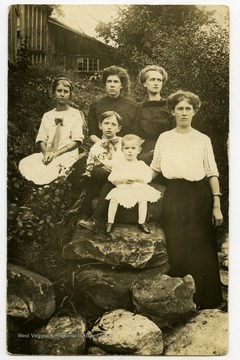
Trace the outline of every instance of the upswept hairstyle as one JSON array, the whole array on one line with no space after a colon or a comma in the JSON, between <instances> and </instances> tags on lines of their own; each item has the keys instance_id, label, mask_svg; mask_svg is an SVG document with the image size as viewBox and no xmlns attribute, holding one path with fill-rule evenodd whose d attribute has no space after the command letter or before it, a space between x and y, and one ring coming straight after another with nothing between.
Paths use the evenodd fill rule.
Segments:
<instances>
[{"instance_id":1,"label":"upswept hairstyle","mask_svg":"<svg viewBox=\"0 0 240 360\"><path fill-rule=\"evenodd\" d=\"M188 91L179 90L175 92L168 96L167 101L167 103L168 107L172 110L174 110L177 104L183 100L187 100L188 101L190 105L192 105L195 112L197 112L199 109L201 105L201 103L200 99L197 95L193 93Z\"/></svg>"},{"instance_id":2,"label":"upswept hairstyle","mask_svg":"<svg viewBox=\"0 0 240 360\"><path fill-rule=\"evenodd\" d=\"M139 147L141 147L141 146L144 142L145 141L138 136L134 134L126 134L128 135L124 135L122 139L122 146L124 146L124 144L128 141L132 141L132 140L136 141Z\"/></svg>"},{"instance_id":3,"label":"upswept hairstyle","mask_svg":"<svg viewBox=\"0 0 240 360\"><path fill-rule=\"evenodd\" d=\"M160 73L163 77L163 84L165 84L168 78L168 75L165 69L164 68L157 65L148 65L142 69L139 74L139 81L142 85L147 79L147 75L149 71L156 71Z\"/></svg>"},{"instance_id":4,"label":"upswept hairstyle","mask_svg":"<svg viewBox=\"0 0 240 360\"><path fill-rule=\"evenodd\" d=\"M110 116L115 116L115 117L117 121L119 126L122 126L122 118L117 112L111 111L107 111L103 113L100 116L99 124L100 124L107 118L112 117Z\"/></svg>"},{"instance_id":5,"label":"upswept hairstyle","mask_svg":"<svg viewBox=\"0 0 240 360\"><path fill-rule=\"evenodd\" d=\"M108 67L103 70L102 77L102 84L105 85L108 77L114 75L118 76L121 82L121 85L128 90L130 85L130 81L129 76L127 72L124 68L113 65L109 67Z\"/></svg>"},{"instance_id":6,"label":"upswept hairstyle","mask_svg":"<svg viewBox=\"0 0 240 360\"><path fill-rule=\"evenodd\" d=\"M56 78L53 82L52 87L52 93L55 93L57 87L61 82L64 86L69 87L70 91L71 96L72 95L73 89L73 85L72 83L68 78L64 77L60 77Z\"/></svg>"}]
</instances>

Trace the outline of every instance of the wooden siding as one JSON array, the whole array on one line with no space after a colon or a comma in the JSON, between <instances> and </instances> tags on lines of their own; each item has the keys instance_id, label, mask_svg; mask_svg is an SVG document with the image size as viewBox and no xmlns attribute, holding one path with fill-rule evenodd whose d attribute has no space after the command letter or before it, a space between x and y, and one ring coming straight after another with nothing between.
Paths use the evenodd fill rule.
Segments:
<instances>
[{"instance_id":1,"label":"wooden siding","mask_svg":"<svg viewBox=\"0 0 240 360\"><path fill-rule=\"evenodd\" d=\"M61 65L74 70L77 70L77 58L90 58L99 60L99 69L101 70L105 67L113 64L113 60L112 49L99 41L94 39L70 30L55 23L54 21L50 20L49 23L49 49L48 54L49 58L49 62L57 66L61 66Z\"/></svg>"},{"instance_id":2,"label":"wooden siding","mask_svg":"<svg viewBox=\"0 0 240 360\"><path fill-rule=\"evenodd\" d=\"M9 61L13 63L17 61L22 47L24 47L26 42L27 42L32 55L31 56L31 60L33 64L46 63L47 59L46 53L47 47L48 16L51 12L50 6L45 5L11 5L9 13L8 31L9 43L8 41L9 47L8 49L9 53Z\"/></svg>"},{"instance_id":3,"label":"wooden siding","mask_svg":"<svg viewBox=\"0 0 240 360\"><path fill-rule=\"evenodd\" d=\"M110 47L93 38L73 30L56 20L49 18L52 10L51 6L47 5L22 5L10 5L9 10L8 35L8 56L11 63L15 64L19 57L21 52L21 48L25 46L27 40L27 46L31 54L31 60L32 64L47 63L53 66L62 66L77 71L78 58L96 59L99 66L99 70L114 63L112 52Z\"/></svg>"}]
</instances>

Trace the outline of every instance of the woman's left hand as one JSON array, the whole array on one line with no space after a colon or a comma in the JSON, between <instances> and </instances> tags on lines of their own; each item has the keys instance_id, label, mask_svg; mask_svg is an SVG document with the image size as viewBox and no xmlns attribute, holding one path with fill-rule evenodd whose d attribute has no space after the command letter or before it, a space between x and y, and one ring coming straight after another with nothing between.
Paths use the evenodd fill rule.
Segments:
<instances>
[{"instance_id":1,"label":"woman's left hand","mask_svg":"<svg viewBox=\"0 0 240 360\"><path fill-rule=\"evenodd\" d=\"M212 220L213 224L215 227L220 226L223 224L223 216L221 210L218 208L213 208L213 212L212 215L213 219Z\"/></svg>"}]
</instances>

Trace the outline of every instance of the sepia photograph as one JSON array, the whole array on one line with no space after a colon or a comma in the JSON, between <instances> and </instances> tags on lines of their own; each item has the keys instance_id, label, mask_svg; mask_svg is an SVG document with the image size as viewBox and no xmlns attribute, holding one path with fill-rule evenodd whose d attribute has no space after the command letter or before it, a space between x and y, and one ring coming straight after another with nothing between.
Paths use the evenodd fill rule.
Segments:
<instances>
[{"instance_id":1,"label":"sepia photograph","mask_svg":"<svg viewBox=\"0 0 240 360\"><path fill-rule=\"evenodd\" d=\"M133 2L124 4L9 4L7 11L7 147L6 332L6 354L21 356L118 356L227 356L229 352L229 270L231 263L229 252L231 222L229 217L230 117L230 9L228 4L161 3L137 4Z\"/></svg>"}]
</instances>

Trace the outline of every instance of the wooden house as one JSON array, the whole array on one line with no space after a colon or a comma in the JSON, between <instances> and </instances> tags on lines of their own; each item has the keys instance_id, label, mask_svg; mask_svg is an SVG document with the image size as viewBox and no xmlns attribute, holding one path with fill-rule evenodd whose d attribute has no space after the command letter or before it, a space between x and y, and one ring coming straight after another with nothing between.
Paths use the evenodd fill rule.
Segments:
<instances>
[{"instance_id":1,"label":"wooden house","mask_svg":"<svg viewBox=\"0 0 240 360\"><path fill-rule=\"evenodd\" d=\"M37 5L33 4L25 5L18 4L9 6L8 33L8 59L11 64L15 64L21 57L25 48L30 55L30 60L32 64L48 64L52 66L63 66L67 69L71 69L81 73L92 73L100 71L105 67L115 63L113 52L113 48L92 37L71 28L51 17L53 6L49 5Z\"/></svg>"}]
</instances>

